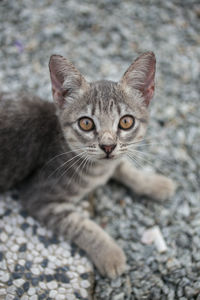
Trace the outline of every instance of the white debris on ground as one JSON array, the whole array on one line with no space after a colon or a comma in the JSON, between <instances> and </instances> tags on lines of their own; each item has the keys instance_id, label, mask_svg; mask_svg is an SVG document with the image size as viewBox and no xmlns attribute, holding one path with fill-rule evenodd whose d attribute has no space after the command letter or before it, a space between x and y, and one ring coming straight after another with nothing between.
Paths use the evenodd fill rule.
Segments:
<instances>
[{"instance_id":1,"label":"white debris on ground","mask_svg":"<svg viewBox=\"0 0 200 300\"><path fill-rule=\"evenodd\" d=\"M155 226L145 231L144 232L142 236L141 241L145 244L150 244L154 243L159 253L163 253L163 252L167 251L167 246L162 234L159 227L157 226Z\"/></svg>"}]
</instances>

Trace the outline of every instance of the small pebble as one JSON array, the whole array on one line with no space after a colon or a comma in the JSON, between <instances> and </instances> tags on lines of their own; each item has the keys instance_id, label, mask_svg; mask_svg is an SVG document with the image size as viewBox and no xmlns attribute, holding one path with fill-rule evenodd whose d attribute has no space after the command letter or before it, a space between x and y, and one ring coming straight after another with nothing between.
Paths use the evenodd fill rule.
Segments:
<instances>
[{"instance_id":1,"label":"small pebble","mask_svg":"<svg viewBox=\"0 0 200 300\"><path fill-rule=\"evenodd\" d=\"M19 248L19 252L23 252L27 250L27 246L25 242L24 244L22 244Z\"/></svg>"},{"instance_id":2,"label":"small pebble","mask_svg":"<svg viewBox=\"0 0 200 300\"><path fill-rule=\"evenodd\" d=\"M1 276L0 277L0 282L7 282L8 281L10 276L9 273L3 272L5 273Z\"/></svg>"},{"instance_id":3,"label":"small pebble","mask_svg":"<svg viewBox=\"0 0 200 300\"><path fill-rule=\"evenodd\" d=\"M32 266L31 271L34 275L39 275L40 273L40 272L39 268L33 267Z\"/></svg>"},{"instance_id":4,"label":"small pebble","mask_svg":"<svg viewBox=\"0 0 200 300\"><path fill-rule=\"evenodd\" d=\"M30 287L27 293L28 293L29 296L31 296L35 294L36 293L36 289L32 287Z\"/></svg>"},{"instance_id":5,"label":"small pebble","mask_svg":"<svg viewBox=\"0 0 200 300\"><path fill-rule=\"evenodd\" d=\"M68 277L70 278L74 278L75 274L76 273L68 271L67 274Z\"/></svg>"},{"instance_id":6,"label":"small pebble","mask_svg":"<svg viewBox=\"0 0 200 300\"><path fill-rule=\"evenodd\" d=\"M40 281L39 284L40 287L45 290L46 288L46 283Z\"/></svg>"},{"instance_id":7,"label":"small pebble","mask_svg":"<svg viewBox=\"0 0 200 300\"><path fill-rule=\"evenodd\" d=\"M66 289L61 287L59 287L58 290L58 292L62 294L66 293Z\"/></svg>"},{"instance_id":8,"label":"small pebble","mask_svg":"<svg viewBox=\"0 0 200 300\"><path fill-rule=\"evenodd\" d=\"M69 300L75 300L75 296L72 294L68 294L67 292L66 297L66 299Z\"/></svg>"},{"instance_id":9,"label":"small pebble","mask_svg":"<svg viewBox=\"0 0 200 300\"><path fill-rule=\"evenodd\" d=\"M26 261L25 266L26 269L29 270L30 270L30 269L32 265L32 261Z\"/></svg>"},{"instance_id":10,"label":"small pebble","mask_svg":"<svg viewBox=\"0 0 200 300\"><path fill-rule=\"evenodd\" d=\"M81 287L86 288L90 287L90 282L87 280L82 280L80 283Z\"/></svg>"},{"instance_id":11,"label":"small pebble","mask_svg":"<svg viewBox=\"0 0 200 300\"><path fill-rule=\"evenodd\" d=\"M80 274L85 272L85 268L83 266L79 265L77 266L77 270Z\"/></svg>"},{"instance_id":12,"label":"small pebble","mask_svg":"<svg viewBox=\"0 0 200 300\"><path fill-rule=\"evenodd\" d=\"M56 295L55 299L58 300L65 300L66 299L66 295Z\"/></svg>"},{"instance_id":13,"label":"small pebble","mask_svg":"<svg viewBox=\"0 0 200 300\"><path fill-rule=\"evenodd\" d=\"M15 299L15 295L7 294L5 298L5 300L14 300ZM22 300L24 300L23 298Z\"/></svg>"},{"instance_id":14,"label":"small pebble","mask_svg":"<svg viewBox=\"0 0 200 300\"><path fill-rule=\"evenodd\" d=\"M23 279L17 279L13 281L13 283L16 287L20 287L24 284L25 280Z\"/></svg>"},{"instance_id":15,"label":"small pebble","mask_svg":"<svg viewBox=\"0 0 200 300\"><path fill-rule=\"evenodd\" d=\"M27 295L23 295L21 299L22 300L29 300L29 297Z\"/></svg>"},{"instance_id":16,"label":"small pebble","mask_svg":"<svg viewBox=\"0 0 200 300\"><path fill-rule=\"evenodd\" d=\"M88 294L86 290L82 288L81 287L80 292L81 296L85 298L89 295Z\"/></svg>"},{"instance_id":17,"label":"small pebble","mask_svg":"<svg viewBox=\"0 0 200 300\"><path fill-rule=\"evenodd\" d=\"M30 285L28 281L24 283L23 286L24 291L27 292L29 289Z\"/></svg>"},{"instance_id":18,"label":"small pebble","mask_svg":"<svg viewBox=\"0 0 200 300\"><path fill-rule=\"evenodd\" d=\"M13 228L8 224L6 224L5 227L5 231L9 234L13 232Z\"/></svg>"},{"instance_id":19,"label":"small pebble","mask_svg":"<svg viewBox=\"0 0 200 300\"><path fill-rule=\"evenodd\" d=\"M23 266L25 265L25 260L24 259L20 259L19 262L20 265Z\"/></svg>"},{"instance_id":20,"label":"small pebble","mask_svg":"<svg viewBox=\"0 0 200 300\"><path fill-rule=\"evenodd\" d=\"M18 237L16 241L17 241L18 244L25 244L27 240L26 239L25 237Z\"/></svg>"},{"instance_id":21,"label":"small pebble","mask_svg":"<svg viewBox=\"0 0 200 300\"><path fill-rule=\"evenodd\" d=\"M25 222L21 224L21 229L25 231L30 225L27 223Z\"/></svg>"},{"instance_id":22,"label":"small pebble","mask_svg":"<svg viewBox=\"0 0 200 300\"><path fill-rule=\"evenodd\" d=\"M49 294L50 297L53 298L57 295L57 291L55 290L51 290Z\"/></svg>"},{"instance_id":23,"label":"small pebble","mask_svg":"<svg viewBox=\"0 0 200 300\"><path fill-rule=\"evenodd\" d=\"M5 260L4 260L0 262L0 270L6 270L7 269L7 265Z\"/></svg>"},{"instance_id":24,"label":"small pebble","mask_svg":"<svg viewBox=\"0 0 200 300\"><path fill-rule=\"evenodd\" d=\"M5 232L1 232L3 233L0 233L0 239L4 244L8 238L7 234Z\"/></svg>"},{"instance_id":25,"label":"small pebble","mask_svg":"<svg viewBox=\"0 0 200 300\"><path fill-rule=\"evenodd\" d=\"M17 295L20 297L23 295L24 291L22 288L18 287L16 293L17 291Z\"/></svg>"},{"instance_id":26,"label":"small pebble","mask_svg":"<svg viewBox=\"0 0 200 300\"><path fill-rule=\"evenodd\" d=\"M33 286L37 286L39 281L39 278L33 278L31 281L31 282Z\"/></svg>"},{"instance_id":27,"label":"small pebble","mask_svg":"<svg viewBox=\"0 0 200 300\"><path fill-rule=\"evenodd\" d=\"M33 226L35 222L33 218L29 216L28 216L26 220L26 221L29 225Z\"/></svg>"},{"instance_id":28,"label":"small pebble","mask_svg":"<svg viewBox=\"0 0 200 300\"><path fill-rule=\"evenodd\" d=\"M125 294L123 293L122 293L115 295L113 298L113 300L124 300L125 296Z\"/></svg>"},{"instance_id":29,"label":"small pebble","mask_svg":"<svg viewBox=\"0 0 200 300\"><path fill-rule=\"evenodd\" d=\"M7 289L7 293L15 295L16 287L12 285L11 287L10 285Z\"/></svg>"},{"instance_id":30,"label":"small pebble","mask_svg":"<svg viewBox=\"0 0 200 300\"><path fill-rule=\"evenodd\" d=\"M51 281L47 283L47 287L50 289L55 289L59 286L58 285L56 281Z\"/></svg>"},{"instance_id":31,"label":"small pebble","mask_svg":"<svg viewBox=\"0 0 200 300\"><path fill-rule=\"evenodd\" d=\"M5 288L1 289L3 288L0 288L0 296L6 295L6 289Z\"/></svg>"},{"instance_id":32,"label":"small pebble","mask_svg":"<svg viewBox=\"0 0 200 300\"><path fill-rule=\"evenodd\" d=\"M89 278L89 274L87 273L84 273L80 274L80 277L83 279L88 279Z\"/></svg>"},{"instance_id":33,"label":"small pebble","mask_svg":"<svg viewBox=\"0 0 200 300\"><path fill-rule=\"evenodd\" d=\"M34 295L30 297L29 300L38 300L38 296L36 295Z\"/></svg>"}]
</instances>

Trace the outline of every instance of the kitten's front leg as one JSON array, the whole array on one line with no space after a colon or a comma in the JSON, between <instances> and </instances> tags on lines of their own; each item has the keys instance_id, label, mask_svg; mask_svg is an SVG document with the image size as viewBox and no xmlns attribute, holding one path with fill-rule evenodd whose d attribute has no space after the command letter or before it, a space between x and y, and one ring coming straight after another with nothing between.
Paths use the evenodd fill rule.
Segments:
<instances>
[{"instance_id":1,"label":"kitten's front leg","mask_svg":"<svg viewBox=\"0 0 200 300\"><path fill-rule=\"evenodd\" d=\"M84 249L102 275L107 276L110 278L114 278L120 275L125 271L126 265L126 258L122 250L110 236L98 225L90 219L82 218L78 213L73 213L67 217L66 223L68 223L72 225L70 232L67 233L71 238L80 248Z\"/></svg>"},{"instance_id":2,"label":"kitten's front leg","mask_svg":"<svg viewBox=\"0 0 200 300\"><path fill-rule=\"evenodd\" d=\"M176 187L174 182L170 179L162 175L152 173L148 173L137 169L125 158L117 168L113 177L117 180L121 182L130 188L135 192L140 195L144 195L148 196L157 200L165 200L173 196Z\"/></svg>"}]
</instances>

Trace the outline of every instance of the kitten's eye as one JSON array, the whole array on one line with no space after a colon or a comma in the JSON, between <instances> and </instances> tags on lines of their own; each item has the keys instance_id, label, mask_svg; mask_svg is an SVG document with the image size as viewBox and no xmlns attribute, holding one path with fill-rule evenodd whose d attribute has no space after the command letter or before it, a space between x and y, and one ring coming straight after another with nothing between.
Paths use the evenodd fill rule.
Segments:
<instances>
[{"instance_id":1,"label":"kitten's eye","mask_svg":"<svg viewBox=\"0 0 200 300\"><path fill-rule=\"evenodd\" d=\"M82 118L78 120L80 121L78 123L80 128L85 131L89 131L93 130L95 126L93 120L89 118L85 117Z\"/></svg>"},{"instance_id":2,"label":"kitten's eye","mask_svg":"<svg viewBox=\"0 0 200 300\"><path fill-rule=\"evenodd\" d=\"M133 127L135 122L135 121L133 117L129 115L126 115L122 117L119 122L119 128L125 130L127 130Z\"/></svg>"}]
</instances>

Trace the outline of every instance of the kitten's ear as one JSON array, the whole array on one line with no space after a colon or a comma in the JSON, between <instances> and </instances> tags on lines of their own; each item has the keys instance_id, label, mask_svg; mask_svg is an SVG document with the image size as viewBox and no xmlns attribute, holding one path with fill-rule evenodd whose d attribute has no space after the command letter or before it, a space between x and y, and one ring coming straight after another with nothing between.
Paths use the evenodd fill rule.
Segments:
<instances>
[{"instance_id":1,"label":"kitten's ear","mask_svg":"<svg viewBox=\"0 0 200 300\"><path fill-rule=\"evenodd\" d=\"M72 98L80 95L84 91L87 86L87 82L86 81L79 71L73 66L73 64L63 57L59 55L52 55L50 58L49 65L50 75L52 86L52 91L54 100L58 105L60 109L64 106L68 99L72 100Z\"/></svg>"},{"instance_id":2,"label":"kitten's ear","mask_svg":"<svg viewBox=\"0 0 200 300\"><path fill-rule=\"evenodd\" d=\"M152 98L154 93L155 83L154 83L156 64L156 60L155 56L153 52L146 52L137 58L131 65L127 70L123 76L120 82L121 85L127 92L131 93L133 88L134 90L138 90L141 92L147 106Z\"/></svg>"}]
</instances>

